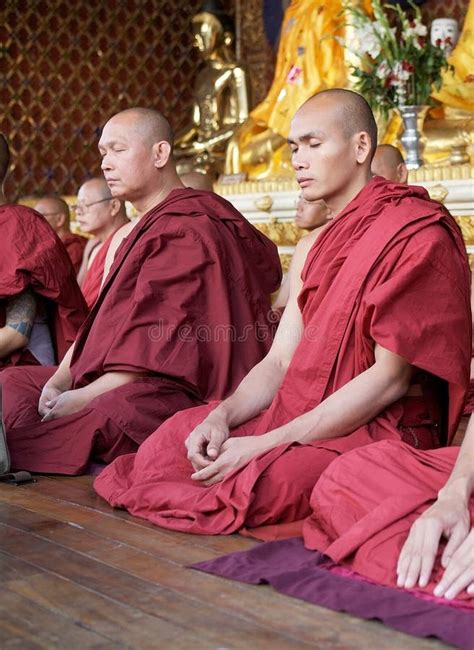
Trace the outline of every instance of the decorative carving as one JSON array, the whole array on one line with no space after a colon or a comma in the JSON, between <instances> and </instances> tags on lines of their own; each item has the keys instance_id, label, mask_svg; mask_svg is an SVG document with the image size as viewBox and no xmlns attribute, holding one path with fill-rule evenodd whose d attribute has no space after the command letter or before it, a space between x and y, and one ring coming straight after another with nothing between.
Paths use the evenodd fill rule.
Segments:
<instances>
[{"instance_id":1,"label":"decorative carving","mask_svg":"<svg viewBox=\"0 0 474 650\"><path fill-rule=\"evenodd\" d=\"M272 197L268 195L265 195L255 199L254 204L257 210L263 211L266 212L270 212L273 205L273 201Z\"/></svg>"},{"instance_id":2,"label":"decorative carving","mask_svg":"<svg viewBox=\"0 0 474 650\"><path fill-rule=\"evenodd\" d=\"M438 184L428 188L428 191L430 198L441 203L444 203L446 198L449 194L449 190L444 186L440 184Z\"/></svg>"},{"instance_id":3,"label":"decorative carving","mask_svg":"<svg viewBox=\"0 0 474 650\"><path fill-rule=\"evenodd\" d=\"M266 96L273 77L275 56L270 45L267 40L264 28L262 10L263 4L262 0L237 0L236 15L241 18L237 25L239 42L241 49L240 57L246 64L251 71L250 78L252 107L260 103Z\"/></svg>"},{"instance_id":4,"label":"decorative carving","mask_svg":"<svg viewBox=\"0 0 474 650\"><path fill-rule=\"evenodd\" d=\"M291 254L281 253L279 256L283 272L286 273L288 272L292 257L292 255Z\"/></svg>"},{"instance_id":5,"label":"decorative carving","mask_svg":"<svg viewBox=\"0 0 474 650\"><path fill-rule=\"evenodd\" d=\"M281 222L274 218L268 222L262 223L254 223L253 225L264 234L268 237L278 246L295 246L301 237L306 233L296 226L294 222L290 221Z\"/></svg>"},{"instance_id":6,"label":"decorative carving","mask_svg":"<svg viewBox=\"0 0 474 650\"><path fill-rule=\"evenodd\" d=\"M474 245L474 216L456 216L455 219L459 226L466 244L467 245Z\"/></svg>"}]
</instances>

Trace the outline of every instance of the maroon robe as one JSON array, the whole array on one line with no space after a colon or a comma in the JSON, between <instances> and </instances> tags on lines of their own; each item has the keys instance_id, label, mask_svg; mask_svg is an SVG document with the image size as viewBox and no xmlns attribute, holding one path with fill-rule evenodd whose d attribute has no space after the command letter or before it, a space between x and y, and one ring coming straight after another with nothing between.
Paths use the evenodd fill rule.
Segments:
<instances>
[{"instance_id":1,"label":"maroon robe","mask_svg":"<svg viewBox=\"0 0 474 650\"><path fill-rule=\"evenodd\" d=\"M61 239L72 262L76 276L81 266L84 251L87 241L88 240L84 237L71 232L61 237Z\"/></svg>"},{"instance_id":2,"label":"maroon robe","mask_svg":"<svg viewBox=\"0 0 474 650\"><path fill-rule=\"evenodd\" d=\"M104 286L78 336L71 365L73 388L81 388L109 371L125 371L147 374L133 382L99 396L80 412L54 421L40 423L36 409L41 387L47 379L45 372L10 372L3 383L4 413L8 442L14 468L74 474L84 471L93 448L97 456L107 462L120 453L134 449L165 419L178 410L202 403L209 398L222 398L235 388L242 378L268 351L272 338L270 294L277 288L281 279L281 270L276 247L252 226L226 201L212 193L183 189L173 191L163 202L145 215L121 244Z\"/></svg>"},{"instance_id":3,"label":"maroon robe","mask_svg":"<svg viewBox=\"0 0 474 650\"><path fill-rule=\"evenodd\" d=\"M15 296L28 289L45 299L52 338L57 360L60 361L74 340L87 312L70 260L60 240L42 216L30 208L24 206L8 204L0 206L0 327L5 323L5 299ZM34 365L39 363L28 350L16 351L6 359L0 359L0 369L10 366L27 364Z\"/></svg>"},{"instance_id":4,"label":"maroon robe","mask_svg":"<svg viewBox=\"0 0 474 650\"><path fill-rule=\"evenodd\" d=\"M136 454L121 457L103 471L94 484L96 489L108 502L163 527L201 534L229 534L246 527L256 536L268 536L260 527L273 527L301 520L310 513L309 500L312 488L327 465L345 451L384 439L405 440L422 447L436 444L437 433L448 423L442 437L452 438L459 420L469 376L470 340L469 277L465 247L458 227L443 206L430 200L424 189L395 184L375 177L323 231L308 254L302 276L304 283L299 299L305 330L281 385L269 409L230 432L232 436L260 435L279 427L316 407L319 403L374 364L375 343L407 359L419 371L414 374L412 395L398 400L365 425L348 435L304 444L284 444L256 458L210 488L190 478L194 470L186 457L185 438L216 404L177 414L149 437Z\"/></svg>"}]
</instances>

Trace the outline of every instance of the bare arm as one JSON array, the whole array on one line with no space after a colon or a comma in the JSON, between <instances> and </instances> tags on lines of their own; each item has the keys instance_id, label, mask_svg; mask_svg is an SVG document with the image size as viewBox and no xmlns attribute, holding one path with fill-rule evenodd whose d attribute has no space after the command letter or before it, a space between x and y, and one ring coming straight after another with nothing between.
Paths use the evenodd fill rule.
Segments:
<instances>
[{"instance_id":1,"label":"bare arm","mask_svg":"<svg viewBox=\"0 0 474 650\"><path fill-rule=\"evenodd\" d=\"M36 314L36 300L32 292L28 290L18 295L6 300L6 311L5 326L0 329L0 358L6 357L15 351L23 348L27 346L29 342Z\"/></svg>"},{"instance_id":2,"label":"bare arm","mask_svg":"<svg viewBox=\"0 0 474 650\"><path fill-rule=\"evenodd\" d=\"M192 475L193 479L212 484L222 479L228 473L246 464L249 460L282 444L298 442L302 444L321 439L341 437L350 433L370 421L392 403L403 396L409 388L413 367L403 358L377 345L375 349L375 363L370 367L331 395L312 410L296 418L285 425L260 436L228 439L222 446L222 451L213 462L207 464L204 468Z\"/></svg>"},{"instance_id":3,"label":"bare arm","mask_svg":"<svg viewBox=\"0 0 474 650\"><path fill-rule=\"evenodd\" d=\"M104 393L134 381L139 377L147 375L144 373L140 373L116 371L106 373L86 386L72 390L67 390L53 397L45 402L45 412L39 414L43 415L43 421L55 419L77 412L85 407L95 398Z\"/></svg>"},{"instance_id":4,"label":"bare arm","mask_svg":"<svg viewBox=\"0 0 474 650\"><path fill-rule=\"evenodd\" d=\"M85 247L81 264L79 271L77 275L77 281L80 287L81 286L89 266L90 258L92 251L98 244L98 239L89 239L87 242Z\"/></svg>"},{"instance_id":5,"label":"bare arm","mask_svg":"<svg viewBox=\"0 0 474 650\"><path fill-rule=\"evenodd\" d=\"M258 414L270 404L279 387L303 332L302 316L297 303L297 298L302 286L301 273L307 254L317 235L312 234L299 242L290 271L290 294L289 301L281 320L272 346L265 358L252 369L242 381L234 393L209 414L207 418L191 432L186 442L188 457L196 470L206 466L218 455L221 446L228 436L230 427L234 427Z\"/></svg>"}]
</instances>

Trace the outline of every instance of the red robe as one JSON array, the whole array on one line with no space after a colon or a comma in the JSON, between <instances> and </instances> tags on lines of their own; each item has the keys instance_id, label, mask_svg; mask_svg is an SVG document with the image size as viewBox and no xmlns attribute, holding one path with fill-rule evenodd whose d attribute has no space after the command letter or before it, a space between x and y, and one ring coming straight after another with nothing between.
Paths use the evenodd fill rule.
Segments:
<instances>
[{"instance_id":1,"label":"red robe","mask_svg":"<svg viewBox=\"0 0 474 650\"><path fill-rule=\"evenodd\" d=\"M91 264L84 277L81 287L82 293L90 310L91 309L96 300L100 290L102 282L106 257L112 238L116 231L113 232L102 244L99 250L95 256Z\"/></svg>"},{"instance_id":2,"label":"red robe","mask_svg":"<svg viewBox=\"0 0 474 650\"><path fill-rule=\"evenodd\" d=\"M259 435L282 425L311 409L374 363L375 342L402 356L419 369L414 379L423 397L406 397L391 405L368 424L343 437L315 441L307 445L284 444L256 458L209 488L191 480L192 467L187 459L183 440L215 405L205 406L174 416L150 436L135 455L124 456L105 469L95 482L97 492L114 506L122 507L163 527L201 534L226 534L241 530L294 522L308 516L310 492L325 467L341 453L386 438L400 441L401 437L424 446L433 445L433 427L448 420L446 435L452 437L460 416L469 375L470 336L469 281L465 246L455 221L441 205L430 200L425 190L390 183L375 177L323 232L310 250L302 275L304 283L299 299L305 330L283 381L269 409L231 432L232 436ZM436 414L440 395L449 396L449 408Z\"/></svg>"},{"instance_id":3,"label":"red robe","mask_svg":"<svg viewBox=\"0 0 474 650\"><path fill-rule=\"evenodd\" d=\"M72 262L76 276L81 266L84 251L87 241L87 239L71 232L61 237L61 239Z\"/></svg>"},{"instance_id":4,"label":"red robe","mask_svg":"<svg viewBox=\"0 0 474 650\"><path fill-rule=\"evenodd\" d=\"M4 414L8 443L14 468L72 474L82 473L87 466L91 453L107 462L119 454L133 450L165 419L181 409L203 403L205 399L226 396L270 348L272 337L270 294L277 288L281 279L281 270L276 247L252 226L225 200L211 193L184 189L174 191L159 205L143 216L119 247L105 284L77 338L71 365L73 388L83 387L109 371L125 371L147 374L133 382L102 394L77 413L40 424L37 408L39 392L49 375L42 370L7 371L3 386Z\"/></svg>"},{"instance_id":5,"label":"red robe","mask_svg":"<svg viewBox=\"0 0 474 650\"><path fill-rule=\"evenodd\" d=\"M44 218L32 209L23 205L0 205L0 327L5 323L5 298L12 297L28 289L46 299L46 304L56 356L59 362L74 340L86 314L86 307L75 278L75 274L68 256L59 239ZM39 363L27 349L13 353L8 359L0 359L0 369L10 366L21 365L35 365Z\"/></svg>"},{"instance_id":6,"label":"red robe","mask_svg":"<svg viewBox=\"0 0 474 650\"><path fill-rule=\"evenodd\" d=\"M311 496L312 511L304 525L304 539L306 548L320 551L335 561L376 582L396 587L396 568L399 555L412 524L436 499L439 491L446 483L454 466L460 448L454 447L425 451L414 449L405 444L392 441L384 441L361 449L355 450L334 462L322 475ZM432 594L443 573L440 560L444 542L440 549L430 583L423 589L417 588L413 591L423 591ZM474 607L474 598L464 592L457 598ZM471 519L474 523L474 496L470 503Z\"/></svg>"}]
</instances>

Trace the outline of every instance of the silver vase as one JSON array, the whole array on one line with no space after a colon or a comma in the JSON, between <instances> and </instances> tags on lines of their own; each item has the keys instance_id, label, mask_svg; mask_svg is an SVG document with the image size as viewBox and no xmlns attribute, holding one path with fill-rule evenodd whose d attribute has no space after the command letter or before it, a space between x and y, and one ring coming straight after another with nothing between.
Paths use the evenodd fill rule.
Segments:
<instances>
[{"instance_id":1,"label":"silver vase","mask_svg":"<svg viewBox=\"0 0 474 650\"><path fill-rule=\"evenodd\" d=\"M409 170L417 169L424 164L422 155L423 153L425 142L422 132L423 125L429 106L419 105L403 106L397 109L403 122L403 133L400 139L405 151L406 156L405 161L406 165Z\"/></svg>"}]
</instances>

